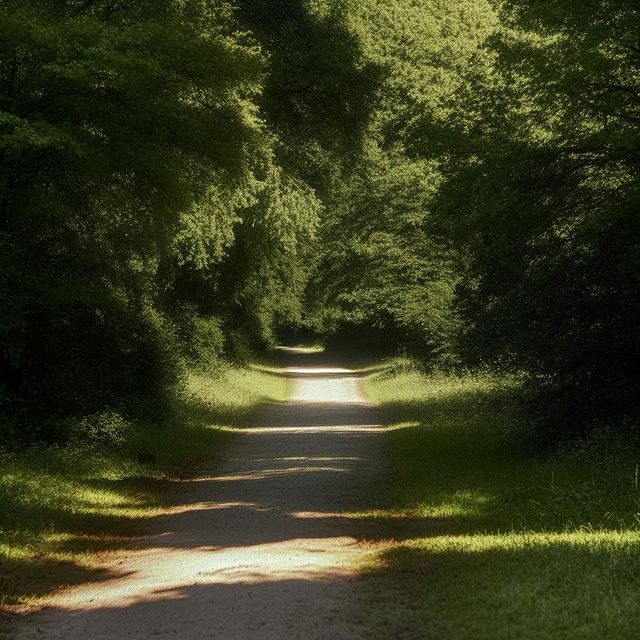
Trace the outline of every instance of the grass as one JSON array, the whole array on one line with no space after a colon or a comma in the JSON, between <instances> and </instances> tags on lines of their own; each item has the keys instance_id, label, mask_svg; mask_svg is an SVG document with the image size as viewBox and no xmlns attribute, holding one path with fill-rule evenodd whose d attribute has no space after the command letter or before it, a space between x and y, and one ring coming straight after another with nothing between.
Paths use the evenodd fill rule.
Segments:
<instances>
[{"instance_id":1,"label":"grass","mask_svg":"<svg viewBox=\"0 0 640 640\"><path fill-rule=\"evenodd\" d=\"M146 523L162 511L164 498L173 478L195 468L198 461L214 458L222 443L250 418L251 413L264 401L283 400L287 392L287 381L272 373L250 369L228 368L216 376L193 373L189 379L189 393L173 424L132 429L118 450L79 446L62 448L49 447L33 448L23 453L0 456L0 605L27 603L59 587L99 577L103 555L123 548L132 537L144 533Z\"/></svg>"},{"instance_id":2,"label":"grass","mask_svg":"<svg viewBox=\"0 0 640 640\"><path fill-rule=\"evenodd\" d=\"M369 397L384 406L390 421L388 443L391 466L389 479L374 515L383 530L388 527L388 540L381 544L366 570L371 597L377 599L369 614L369 622L381 638L460 640L597 639L607 636L622 640L638 638L637 621L640 617L640 502L634 457L595 441L550 456L531 455L521 445L523 422L517 408L518 383L486 375L457 378L427 375L406 365L370 375L364 382Z\"/></svg>"}]
</instances>

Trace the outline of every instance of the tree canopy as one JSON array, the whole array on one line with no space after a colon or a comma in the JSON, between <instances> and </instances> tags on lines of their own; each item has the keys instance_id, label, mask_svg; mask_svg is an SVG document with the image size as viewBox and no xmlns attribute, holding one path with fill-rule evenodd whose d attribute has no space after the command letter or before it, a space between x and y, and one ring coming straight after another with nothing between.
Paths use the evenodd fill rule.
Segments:
<instances>
[{"instance_id":1,"label":"tree canopy","mask_svg":"<svg viewBox=\"0 0 640 640\"><path fill-rule=\"evenodd\" d=\"M639 288L640 10L634 0L463 0L453 3L440 0L131 0L6 0L0 8L0 396L6 442L61 441L66 418L114 410L146 419L170 408L185 369L214 357L245 358L249 351L273 345L280 326L305 326L324 336L368 336L389 349L408 348L429 367L499 367L525 376L532 418L543 436L552 441L604 424L628 431L637 421Z\"/></svg>"}]
</instances>

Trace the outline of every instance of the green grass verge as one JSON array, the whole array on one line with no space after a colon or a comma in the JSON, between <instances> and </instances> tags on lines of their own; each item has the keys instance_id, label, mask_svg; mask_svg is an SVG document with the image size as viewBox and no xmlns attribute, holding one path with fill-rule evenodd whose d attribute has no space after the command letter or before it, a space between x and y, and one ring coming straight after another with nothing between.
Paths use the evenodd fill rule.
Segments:
<instances>
[{"instance_id":1,"label":"green grass verge","mask_svg":"<svg viewBox=\"0 0 640 640\"><path fill-rule=\"evenodd\" d=\"M428 375L404 366L370 376L364 383L369 397L384 406L390 421L388 444L392 468L379 507L373 514L381 537L388 535L364 573L376 605L369 610L369 621L380 637L456 640L598 639L606 636L624 640L638 637L637 621L640 617L640 503L634 458L595 441L546 457L527 455L518 441L524 429L517 407L517 383L486 376L455 378Z\"/></svg>"},{"instance_id":2,"label":"green grass verge","mask_svg":"<svg viewBox=\"0 0 640 640\"><path fill-rule=\"evenodd\" d=\"M60 587L99 577L102 555L122 549L131 537L144 533L146 521L162 512L164 498L174 479L197 468L198 461L213 458L224 440L249 420L251 414L262 402L284 399L288 390L285 379L272 373L251 369L229 368L216 375L192 374L188 380L189 393L171 424L132 428L119 450L98 449L94 447L34 448L18 454L0 456L0 604L27 603Z\"/></svg>"}]
</instances>

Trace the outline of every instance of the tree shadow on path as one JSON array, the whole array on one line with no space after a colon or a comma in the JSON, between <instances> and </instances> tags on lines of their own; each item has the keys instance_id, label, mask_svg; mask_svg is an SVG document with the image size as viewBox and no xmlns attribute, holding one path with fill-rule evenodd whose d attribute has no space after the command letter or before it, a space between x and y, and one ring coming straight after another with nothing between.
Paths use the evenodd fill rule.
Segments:
<instances>
[{"instance_id":1,"label":"tree shadow on path","mask_svg":"<svg viewBox=\"0 0 640 640\"><path fill-rule=\"evenodd\" d=\"M195 476L170 483L166 513L149 520L151 535L138 539L126 553L108 566L101 578L55 596L47 609L27 617L19 627L18 638L43 637L68 640L87 633L94 639L170 637L239 639L256 637L353 638L359 633L350 622L358 598L351 584L357 574L354 568L367 553L366 541L375 536L375 518L356 519L351 514L366 510L381 472L381 445L385 432L380 411L362 399L358 378L351 372L330 372L320 356L288 356L291 369L305 369L299 377L292 373L292 401L272 404L228 446L224 465L201 466Z\"/></svg>"}]
</instances>

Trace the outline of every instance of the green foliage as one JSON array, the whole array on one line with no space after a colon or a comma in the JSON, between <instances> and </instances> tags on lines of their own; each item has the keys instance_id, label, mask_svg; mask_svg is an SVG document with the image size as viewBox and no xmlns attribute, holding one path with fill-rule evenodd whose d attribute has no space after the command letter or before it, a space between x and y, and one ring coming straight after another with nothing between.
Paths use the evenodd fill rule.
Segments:
<instances>
[{"instance_id":1,"label":"green foliage","mask_svg":"<svg viewBox=\"0 0 640 640\"><path fill-rule=\"evenodd\" d=\"M81 447L86 446L96 448L104 448L117 449L123 446L126 441L130 425L119 413L112 411L107 411L84 417L78 420L68 420L68 427L65 434L70 447Z\"/></svg>"},{"instance_id":2,"label":"green foliage","mask_svg":"<svg viewBox=\"0 0 640 640\"><path fill-rule=\"evenodd\" d=\"M636 215L638 204L639 92L638 11L633 0L580 1L408 0L239 0L234 3L197 0L99 1L8 0L0 8L0 402L5 408L7 438L54 441L64 437L55 421L114 410L128 418L144 417L155 407L168 414L184 380L185 364L210 365L274 345L279 326L302 327L335 338L351 334L415 353L426 365L450 368L488 364L527 374L531 416L543 441L579 436L606 422L624 431L637 422L640 243Z\"/></svg>"},{"instance_id":3,"label":"green foliage","mask_svg":"<svg viewBox=\"0 0 640 640\"><path fill-rule=\"evenodd\" d=\"M178 335L184 357L190 368L212 371L223 367L226 355L225 348L226 334L221 319L214 316L205 316L199 315L196 309L189 305L184 305L180 310L179 316L176 321L178 329Z\"/></svg>"},{"instance_id":4,"label":"green foliage","mask_svg":"<svg viewBox=\"0 0 640 640\"><path fill-rule=\"evenodd\" d=\"M638 16L631 6L593 3L578 12L580 19L568 25L564 11L518 9L504 13L505 28L490 42L495 54L495 68L502 78L505 112L483 107L480 114L491 130L492 139L472 162L481 166L461 169L451 189L473 194L473 198L457 197L455 206L467 212L456 219L472 242L464 243L475 259L472 265L473 285L460 292L471 324L464 345L485 360L498 354L515 367L529 371L533 416L541 424L543 439L559 437L558 426L568 434L584 433L596 423L627 424L637 420L637 370L634 363L639 347L634 326L638 313L638 227L634 222L638 200L636 148L638 129L631 104L621 107L619 95L622 86L633 93L639 60L633 49Z\"/></svg>"},{"instance_id":5,"label":"green foliage","mask_svg":"<svg viewBox=\"0 0 640 640\"><path fill-rule=\"evenodd\" d=\"M456 335L460 330L460 321L453 303L454 291L459 278L456 268L458 257L446 241L435 236L429 208L439 177L436 167L429 161L408 159L398 147L384 153L379 145L372 143L363 159L336 197L330 212L329 224L324 228L324 254L311 287L313 321L320 330L334 333L344 324L359 327L372 326L388 334L387 340L411 345L425 351L430 357L446 359L452 350Z\"/></svg>"},{"instance_id":6,"label":"green foliage","mask_svg":"<svg viewBox=\"0 0 640 640\"><path fill-rule=\"evenodd\" d=\"M0 8L0 400L6 417L5 440L58 442L77 437L64 426L86 414L87 439L93 438L94 417L114 411L128 419L165 419L183 388L185 365L219 366L230 335L246 333L240 340L256 345L271 342L275 324L298 319L306 271L303 257L315 231L319 204L312 189L291 170L277 164L275 138L259 111L258 100L264 91L266 56L238 21L231 4L176 0L126 3L31 0L11 0Z\"/></svg>"},{"instance_id":7,"label":"green foliage","mask_svg":"<svg viewBox=\"0 0 640 640\"><path fill-rule=\"evenodd\" d=\"M428 364L476 366L483 363L527 374L529 406L542 443L582 435L599 424L617 425L623 432L638 421L638 342L640 233L637 225L639 116L637 31L640 18L633 2L469 2L397 1L349 5L348 20L363 43L364 59L384 70L374 95L364 149L346 177L332 192L321 227L322 253L311 291L311 324L332 333L344 327L381 328L390 344L407 346Z\"/></svg>"}]
</instances>

